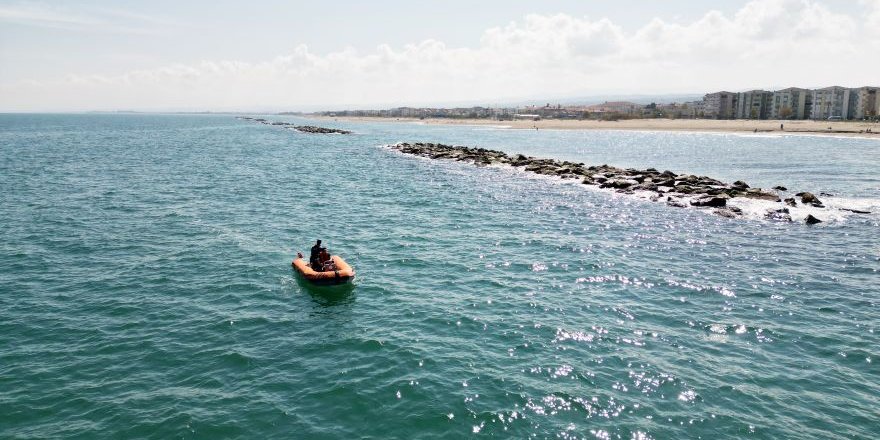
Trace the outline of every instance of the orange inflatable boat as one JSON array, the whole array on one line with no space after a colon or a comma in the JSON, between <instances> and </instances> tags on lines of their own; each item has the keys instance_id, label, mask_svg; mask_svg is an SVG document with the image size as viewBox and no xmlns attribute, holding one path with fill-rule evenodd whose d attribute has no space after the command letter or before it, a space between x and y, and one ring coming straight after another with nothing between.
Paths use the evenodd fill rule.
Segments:
<instances>
[{"instance_id":1,"label":"orange inflatable boat","mask_svg":"<svg viewBox=\"0 0 880 440\"><path fill-rule=\"evenodd\" d=\"M354 279L355 275L353 268L349 265L340 257L336 255L331 256L332 261L336 264L336 271L319 272L312 269L309 264L302 256L299 255L292 263L292 267L307 280L318 285L335 285L348 283Z\"/></svg>"}]
</instances>

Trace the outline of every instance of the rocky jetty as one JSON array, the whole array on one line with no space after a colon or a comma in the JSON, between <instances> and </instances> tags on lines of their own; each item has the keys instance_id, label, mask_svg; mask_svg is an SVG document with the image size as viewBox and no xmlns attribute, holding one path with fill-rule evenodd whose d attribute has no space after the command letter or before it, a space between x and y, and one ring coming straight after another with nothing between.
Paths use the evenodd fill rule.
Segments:
<instances>
[{"instance_id":1,"label":"rocky jetty","mask_svg":"<svg viewBox=\"0 0 880 440\"><path fill-rule=\"evenodd\" d=\"M296 130L304 133L321 134L351 134L352 132L347 130L314 126L309 125L299 126L292 123L277 121L276 122L264 120L266 119L240 116L235 118L237 119L255 122L265 125L277 126Z\"/></svg>"},{"instance_id":2,"label":"rocky jetty","mask_svg":"<svg viewBox=\"0 0 880 440\"><path fill-rule=\"evenodd\" d=\"M352 132L347 130L330 128L321 127L313 126L294 126L294 129L301 132L319 134L334 134L332 133L341 134L351 134Z\"/></svg>"},{"instance_id":3,"label":"rocky jetty","mask_svg":"<svg viewBox=\"0 0 880 440\"><path fill-rule=\"evenodd\" d=\"M526 171L542 175L555 176L565 179L579 179L584 185L592 185L622 193L633 194L638 190L656 193L649 198L654 201L664 201L668 206L677 207L715 208L711 211L718 215L730 218L742 216L742 210L728 205L728 200L735 198L749 198L779 203L779 207L768 210L765 218L777 221L792 221L787 206L793 207L797 206L795 198L787 198L784 203L778 193L758 188L754 188L742 181L727 184L709 177L658 170L653 168L642 169L621 168L608 165L588 166L583 163L537 158L520 154L509 155L501 151L431 143L398 143L389 147L403 153L434 159L442 159L473 163L479 166L496 165L506 165L522 168ZM810 193L797 193L804 205L820 208L825 206ZM810 214L807 222L813 224L817 219Z\"/></svg>"}]
</instances>

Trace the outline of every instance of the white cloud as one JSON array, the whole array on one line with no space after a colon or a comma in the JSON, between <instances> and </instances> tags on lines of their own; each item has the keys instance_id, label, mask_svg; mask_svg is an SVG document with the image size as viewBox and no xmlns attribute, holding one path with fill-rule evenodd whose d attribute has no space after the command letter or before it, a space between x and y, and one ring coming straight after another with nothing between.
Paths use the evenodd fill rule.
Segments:
<instances>
[{"instance_id":1,"label":"white cloud","mask_svg":"<svg viewBox=\"0 0 880 440\"><path fill-rule=\"evenodd\" d=\"M688 24L654 19L630 33L606 18L593 19L562 14L526 16L522 21L488 29L475 47L450 47L440 41L428 40L396 48L383 45L366 54L350 49L318 55L301 44L285 55L257 63L228 60L206 61L134 71L116 76L92 75L71 76L51 83L32 83L0 86L0 100L11 110L115 108L231 108L268 107L283 108L359 106L485 100L488 104L506 98L546 95L580 95L594 93L628 93L705 92L714 90L777 86L861 85L880 82L880 35L865 37L880 28L880 0L863 0L864 17L836 13L815 0L754 0L730 16L713 10Z\"/></svg>"}]
</instances>

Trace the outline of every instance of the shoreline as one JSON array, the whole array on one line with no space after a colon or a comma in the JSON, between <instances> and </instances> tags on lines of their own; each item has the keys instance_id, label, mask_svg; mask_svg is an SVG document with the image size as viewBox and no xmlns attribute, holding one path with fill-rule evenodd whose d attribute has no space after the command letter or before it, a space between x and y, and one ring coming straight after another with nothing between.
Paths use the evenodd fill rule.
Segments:
<instances>
[{"instance_id":1,"label":"shoreline","mask_svg":"<svg viewBox=\"0 0 880 440\"><path fill-rule=\"evenodd\" d=\"M434 125L487 126L517 130L578 130L643 131L655 132L660 131L702 133L722 133L790 135L807 135L836 136L873 139L880 139L880 123L860 121L769 120L722 120L700 119L632 119L615 121L542 119L537 121L526 120L503 121L483 119L411 118L357 117L338 117L315 115L307 116L314 119L350 122L378 122Z\"/></svg>"}]
</instances>

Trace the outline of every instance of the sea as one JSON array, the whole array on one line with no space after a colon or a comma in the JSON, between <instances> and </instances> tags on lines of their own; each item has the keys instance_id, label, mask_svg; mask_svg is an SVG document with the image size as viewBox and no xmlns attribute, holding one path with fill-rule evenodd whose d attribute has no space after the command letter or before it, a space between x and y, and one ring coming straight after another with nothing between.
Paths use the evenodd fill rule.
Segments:
<instances>
[{"instance_id":1,"label":"sea","mask_svg":"<svg viewBox=\"0 0 880 440\"><path fill-rule=\"evenodd\" d=\"M165 439L378 439L543 438L552 439L871 439L880 432L880 139L823 136L615 131L513 130L500 126L434 125L400 122L351 122L268 115L264 119L353 130L351 135L316 135L237 119L230 115L117 114L2 114L0 126L0 437L12 439L78 438ZM514 169L408 156L387 147L398 142L439 142L600 165L668 170L816 194L828 208L810 212L824 222L804 225L805 211L792 210L793 222L765 220L760 202L743 205L745 216L733 219ZM290 265L297 252L307 253L317 239L352 265L358 274L352 286L318 289L297 278Z\"/></svg>"}]
</instances>

